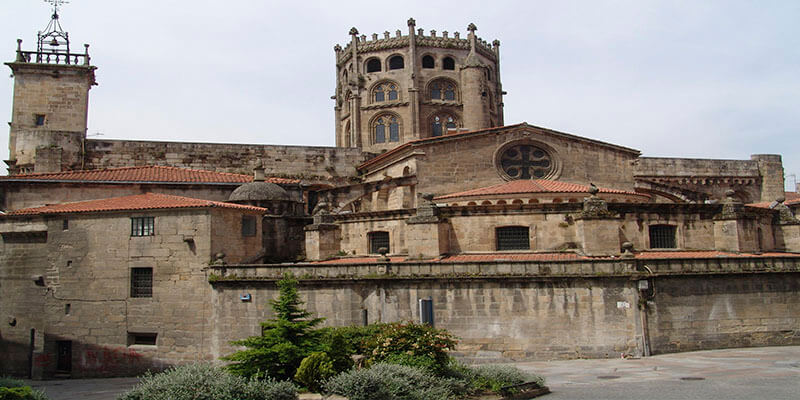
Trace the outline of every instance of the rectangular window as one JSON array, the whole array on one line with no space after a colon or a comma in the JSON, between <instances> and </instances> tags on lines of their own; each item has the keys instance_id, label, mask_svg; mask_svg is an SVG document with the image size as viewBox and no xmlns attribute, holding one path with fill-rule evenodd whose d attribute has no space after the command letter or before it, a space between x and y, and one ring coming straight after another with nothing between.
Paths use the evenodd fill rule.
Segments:
<instances>
[{"instance_id":1,"label":"rectangular window","mask_svg":"<svg viewBox=\"0 0 800 400\"><path fill-rule=\"evenodd\" d=\"M520 226L512 226L510 227L500 227L496 228L496 247L498 251L509 250L530 250L529 228Z\"/></svg>"},{"instance_id":2,"label":"rectangular window","mask_svg":"<svg viewBox=\"0 0 800 400\"><path fill-rule=\"evenodd\" d=\"M257 226L256 219L254 216L244 215L242 218L241 232L243 237L249 237L256 236L256 232Z\"/></svg>"},{"instance_id":3,"label":"rectangular window","mask_svg":"<svg viewBox=\"0 0 800 400\"><path fill-rule=\"evenodd\" d=\"M43 114L36 114L35 117L35 125L38 126L43 126L45 122L45 115Z\"/></svg>"},{"instance_id":4,"label":"rectangular window","mask_svg":"<svg viewBox=\"0 0 800 400\"><path fill-rule=\"evenodd\" d=\"M153 268L131 268L131 286L130 297L152 297L153 275Z\"/></svg>"},{"instance_id":5,"label":"rectangular window","mask_svg":"<svg viewBox=\"0 0 800 400\"><path fill-rule=\"evenodd\" d=\"M154 217L132 217L131 220L131 236L154 236Z\"/></svg>"},{"instance_id":6,"label":"rectangular window","mask_svg":"<svg viewBox=\"0 0 800 400\"><path fill-rule=\"evenodd\" d=\"M157 342L157 333L138 333L128 332L128 345L146 345L155 346Z\"/></svg>"},{"instance_id":7,"label":"rectangular window","mask_svg":"<svg viewBox=\"0 0 800 400\"><path fill-rule=\"evenodd\" d=\"M649 225L650 248L676 248L676 242L675 238L676 234L676 226L670 225Z\"/></svg>"},{"instance_id":8,"label":"rectangular window","mask_svg":"<svg viewBox=\"0 0 800 400\"><path fill-rule=\"evenodd\" d=\"M69 229L69 220L67 219L63 219L62 224L62 230L66 230L65 231Z\"/></svg>"},{"instance_id":9,"label":"rectangular window","mask_svg":"<svg viewBox=\"0 0 800 400\"><path fill-rule=\"evenodd\" d=\"M385 247L387 254L390 248L390 240L388 232L370 232L368 235L371 254L380 254L380 249Z\"/></svg>"}]
</instances>

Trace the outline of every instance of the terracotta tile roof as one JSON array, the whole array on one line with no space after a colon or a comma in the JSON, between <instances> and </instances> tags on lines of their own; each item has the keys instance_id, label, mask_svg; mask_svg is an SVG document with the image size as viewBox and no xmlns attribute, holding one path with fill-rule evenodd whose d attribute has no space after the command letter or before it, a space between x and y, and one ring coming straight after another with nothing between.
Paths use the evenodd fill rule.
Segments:
<instances>
[{"instance_id":1,"label":"terracotta tile roof","mask_svg":"<svg viewBox=\"0 0 800 400\"><path fill-rule=\"evenodd\" d=\"M407 142L389 151L364 162L357 167L357 169L363 169L380 161L389 158L393 155L411 146L421 144L464 137L494 131L505 131L520 127L528 127L543 130L552 134L569 137L586 142L591 142L600 145L620 149L625 151L639 154L640 152L637 150L592 139L531 125L526 122L516 124L455 133L441 136L418 139Z\"/></svg>"},{"instance_id":2,"label":"terracotta tile roof","mask_svg":"<svg viewBox=\"0 0 800 400\"><path fill-rule=\"evenodd\" d=\"M24 216L49 214L82 213L117 211L154 210L163 209L213 208L224 208L263 212L267 212L265 208L229 203L154 193L147 193L143 194L104 199L50 205L13 211L3 216Z\"/></svg>"},{"instance_id":3,"label":"terracotta tile roof","mask_svg":"<svg viewBox=\"0 0 800 400\"><path fill-rule=\"evenodd\" d=\"M19 180L58 181L105 182L148 182L171 183L246 183L254 180L251 175L229 173L164 166L140 166L136 167L127 167L74 171L67 171L52 173L42 173L24 174L0 177L0 180L14 181ZM266 181L279 184L299 183L300 180L270 177Z\"/></svg>"},{"instance_id":4,"label":"terracotta tile roof","mask_svg":"<svg viewBox=\"0 0 800 400\"><path fill-rule=\"evenodd\" d=\"M720 251L711 250L705 251L701 250L699 251L651 251L636 253L636 259L665 259L688 258L739 258L762 257L800 257L800 253L768 252L758 254L752 253L740 253Z\"/></svg>"},{"instance_id":5,"label":"terracotta tile roof","mask_svg":"<svg viewBox=\"0 0 800 400\"><path fill-rule=\"evenodd\" d=\"M787 192L789 191L785 192L785 196L786 202L793 201L800 201L800 193L794 192Z\"/></svg>"},{"instance_id":6,"label":"terracotta tile roof","mask_svg":"<svg viewBox=\"0 0 800 400\"><path fill-rule=\"evenodd\" d=\"M538 262L556 262L590 260L610 260L621 259L617 257L593 257L567 252L554 252L550 253L494 253L472 254L458 254L430 260L410 260L404 257L389 257L392 263L416 262L437 263L486 262L523 262L527 261ZM733 258L771 257L800 257L800 253L768 252L759 254L751 253L739 253L709 250L699 250L695 251L647 251L635 253L635 259L654 259ZM369 264L378 262L378 257L355 257L353 258L342 258L313 262L315 264Z\"/></svg>"},{"instance_id":7,"label":"terracotta tile roof","mask_svg":"<svg viewBox=\"0 0 800 400\"><path fill-rule=\"evenodd\" d=\"M435 197L438 199L492 195L520 194L535 193L588 193L589 186L556 181L538 179L536 180L515 180L496 185ZM648 198L649 196L642 194L628 191L613 189L600 188L600 193L633 195Z\"/></svg>"},{"instance_id":8,"label":"terracotta tile roof","mask_svg":"<svg viewBox=\"0 0 800 400\"><path fill-rule=\"evenodd\" d=\"M746 204L748 206L752 207L769 209L771 205L774 202L760 202L756 203L752 203ZM784 205L788 206L792 206L800 204L800 198L796 198L790 200L788 195L787 194L785 202L784 200Z\"/></svg>"}]
</instances>

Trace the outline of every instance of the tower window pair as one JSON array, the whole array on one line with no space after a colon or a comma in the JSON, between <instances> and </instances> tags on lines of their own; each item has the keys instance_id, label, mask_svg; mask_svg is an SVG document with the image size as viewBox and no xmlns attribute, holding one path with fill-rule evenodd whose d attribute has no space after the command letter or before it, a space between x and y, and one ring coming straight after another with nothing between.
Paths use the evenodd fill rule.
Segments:
<instances>
[{"instance_id":1,"label":"tower window pair","mask_svg":"<svg viewBox=\"0 0 800 400\"><path fill-rule=\"evenodd\" d=\"M388 130L388 142L399 142L399 122L396 116L386 115L385 116L381 116L375 120L374 129L374 143L383 143L387 142L387 128Z\"/></svg>"},{"instance_id":2,"label":"tower window pair","mask_svg":"<svg viewBox=\"0 0 800 400\"><path fill-rule=\"evenodd\" d=\"M431 126L432 132L432 136L442 136L445 131L457 128L456 121L452 116L448 115L437 115L433 117Z\"/></svg>"},{"instance_id":3,"label":"tower window pair","mask_svg":"<svg viewBox=\"0 0 800 400\"><path fill-rule=\"evenodd\" d=\"M427 69L431 69L435 68L435 60L433 56L429 55L425 55L422 59L422 68ZM442 61L442 69L447 70L455 70L455 60L451 57L445 57Z\"/></svg>"}]
</instances>

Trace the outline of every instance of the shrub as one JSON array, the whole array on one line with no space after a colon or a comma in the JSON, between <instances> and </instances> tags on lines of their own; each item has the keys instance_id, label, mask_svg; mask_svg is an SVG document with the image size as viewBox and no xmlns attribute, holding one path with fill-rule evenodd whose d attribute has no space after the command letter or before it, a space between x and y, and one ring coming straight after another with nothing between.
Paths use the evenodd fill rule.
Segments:
<instances>
[{"instance_id":1,"label":"shrub","mask_svg":"<svg viewBox=\"0 0 800 400\"><path fill-rule=\"evenodd\" d=\"M29 386L27 386L23 380L9 377L0 377L0 400L48 400L48 396L44 392L34 389Z\"/></svg>"},{"instance_id":2,"label":"shrub","mask_svg":"<svg viewBox=\"0 0 800 400\"><path fill-rule=\"evenodd\" d=\"M409 356L420 357L426 357L432 360L433 372L440 373L445 370L450 360L448 351L453 349L457 343L456 339L445 330L439 330L428 325L409 322L407 323L395 323L385 325L379 334L375 337L373 347L369 355L371 363L383 361L390 357L404 354Z\"/></svg>"},{"instance_id":3,"label":"shrub","mask_svg":"<svg viewBox=\"0 0 800 400\"><path fill-rule=\"evenodd\" d=\"M175 367L159 374L146 373L137 386L120 396L117 400L297 400L296 388L289 382L279 382L271 379L263 380L249 380L226 372L224 368L214 366L210 364L199 363Z\"/></svg>"},{"instance_id":4,"label":"shrub","mask_svg":"<svg viewBox=\"0 0 800 400\"><path fill-rule=\"evenodd\" d=\"M290 274L286 274L277 284L279 289L279 298L269 302L277 317L262 323L262 334L237 341L231 344L247 347L221 359L234 362L227 367L232 373L247 377L258 377L264 375L284 380L292 379L302 360L318 347L319 331L313 328L324 320L320 318L311 318L311 313L302 308L303 303L299 298L297 290L297 282Z\"/></svg>"},{"instance_id":5,"label":"shrub","mask_svg":"<svg viewBox=\"0 0 800 400\"><path fill-rule=\"evenodd\" d=\"M430 373L437 374L440 370L435 360L426 356L421 356L411 355L404 353L399 354L391 354L382 361L386 363L402 365L418 368Z\"/></svg>"},{"instance_id":6,"label":"shrub","mask_svg":"<svg viewBox=\"0 0 800 400\"><path fill-rule=\"evenodd\" d=\"M475 367L465 367L469 370L466 374L472 386L478 389L489 390L498 393L502 387L524 383L533 381L537 382L540 386L544 384L544 379L538 376L526 373L511 365L483 365Z\"/></svg>"},{"instance_id":7,"label":"shrub","mask_svg":"<svg viewBox=\"0 0 800 400\"><path fill-rule=\"evenodd\" d=\"M333 367L333 363L328 355L323 352L315 352L302 360L300 365L294 378L298 382L302 384L312 392L319 392L323 381L328 378L336 374L336 372Z\"/></svg>"},{"instance_id":8,"label":"shrub","mask_svg":"<svg viewBox=\"0 0 800 400\"><path fill-rule=\"evenodd\" d=\"M326 391L346 397L350 400L444 400L454 397L449 380L436 377L420 369L401 365L378 363L369 368L349 371L333 377L324 384Z\"/></svg>"},{"instance_id":9,"label":"shrub","mask_svg":"<svg viewBox=\"0 0 800 400\"><path fill-rule=\"evenodd\" d=\"M372 324L364 326L330 327L320 329L320 343L319 350L327 353L333 362L333 367L336 372L343 372L348 370L354 365L351 356L357 354L365 354L371 352L372 347L367 343L374 342L374 338L383 328L384 324Z\"/></svg>"}]
</instances>

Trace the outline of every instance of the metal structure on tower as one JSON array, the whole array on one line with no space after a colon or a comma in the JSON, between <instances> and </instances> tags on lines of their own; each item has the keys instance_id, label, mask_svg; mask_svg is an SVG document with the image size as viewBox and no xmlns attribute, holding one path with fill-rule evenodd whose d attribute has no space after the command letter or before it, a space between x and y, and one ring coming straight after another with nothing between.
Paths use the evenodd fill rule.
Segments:
<instances>
[{"instance_id":1,"label":"metal structure on tower","mask_svg":"<svg viewBox=\"0 0 800 400\"><path fill-rule=\"evenodd\" d=\"M40 54L48 52L51 53L70 53L70 43L68 33L64 31L60 24L58 11L60 6L70 2L65 0L43 0L47 3L51 5L53 10L50 21L44 31L38 32L37 36L38 40L37 47L37 52ZM63 51L61 46L65 46Z\"/></svg>"}]
</instances>

